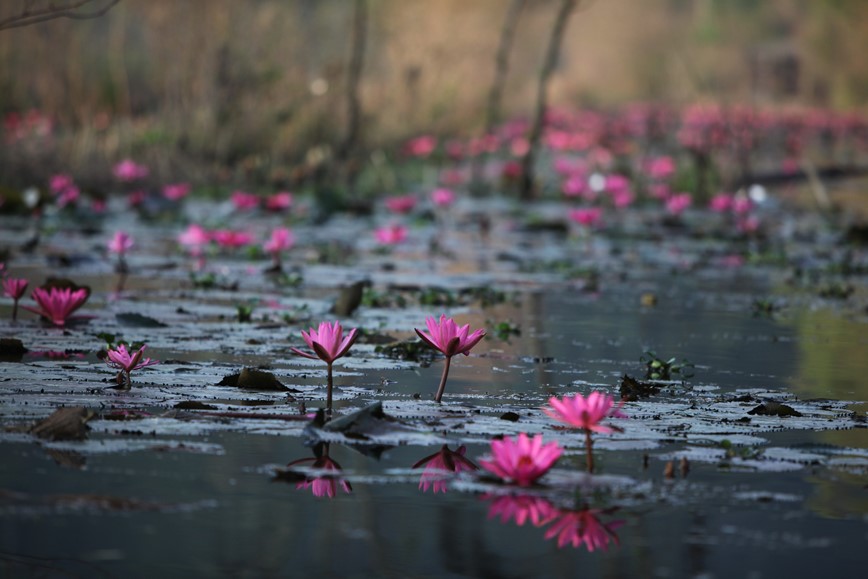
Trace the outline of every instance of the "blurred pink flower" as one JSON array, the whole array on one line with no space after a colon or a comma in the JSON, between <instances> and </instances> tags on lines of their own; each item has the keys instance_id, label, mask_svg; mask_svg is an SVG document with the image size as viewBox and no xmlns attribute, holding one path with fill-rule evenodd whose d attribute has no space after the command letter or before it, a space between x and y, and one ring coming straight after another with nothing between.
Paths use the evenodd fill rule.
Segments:
<instances>
[{"instance_id":1,"label":"blurred pink flower","mask_svg":"<svg viewBox=\"0 0 868 579\"><path fill-rule=\"evenodd\" d=\"M74 182L72 177L66 174L56 174L51 177L49 183L49 188L53 193L58 194L68 188L74 186Z\"/></svg>"},{"instance_id":2,"label":"blurred pink flower","mask_svg":"<svg viewBox=\"0 0 868 579\"><path fill-rule=\"evenodd\" d=\"M147 197L147 193L143 190L138 190L130 193L127 198L127 202L130 207L138 207L142 205Z\"/></svg>"},{"instance_id":3,"label":"blurred pink flower","mask_svg":"<svg viewBox=\"0 0 868 579\"><path fill-rule=\"evenodd\" d=\"M750 212L753 207L753 203L751 199L745 196L736 196L732 202L732 211L737 215L741 216L746 214Z\"/></svg>"},{"instance_id":4,"label":"blurred pink flower","mask_svg":"<svg viewBox=\"0 0 868 579\"><path fill-rule=\"evenodd\" d=\"M315 497L321 497L335 498L339 485L346 494L352 493L352 488L349 482L336 476L342 469L337 462L326 455L318 458L306 458L290 462L288 466L295 466L308 462L312 462L312 468L324 471L322 475L318 476L308 476L302 481L297 483L296 489L310 489Z\"/></svg>"},{"instance_id":5,"label":"blurred pink flower","mask_svg":"<svg viewBox=\"0 0 868 579\"><path fill-rule=\"evenodd\" d=\"M580 174L572 174L562 183L562 191L566 197L577 197L594 198L597 194L592 191L588 185L586 176Z\"/></svg>"},{"instance_id":6,"label":"blurred pink flower","mask_svg":"<svg viewBox=\"0 0 868 579\"><path fill-rule=\"evenodd\" d=\"M263 248L265 251L274 255L290 249L294 244L295 240L294 236L288 228L282 227L273 230L268 240L263 244Z\"/></svg>"},{"instance_id":7,"label":"blurred pink flower","mask_svg":"<svg viewBox=\"0 0 868 579\"><path fill-rule=\"evenodd\" d=\"M759 219L755 216L747 216L739 219L736 225L738 230L743 233L748 234L754 233L758 231L760 227L761 223Z\"/></svg>"},{"instance_id":8,"label":"blurred pink flower","mask_svg":"<svg viewBox=\"0 0 868 579\"><path fill-rule=\"evenodd\" d=\"M528 521L535 527L540 527L545 525L557 515L558 511L549 501L541 497L526 495L485 495L483 499L493 499L488 512L488 519L500 517L500 522L504 524L514 520L516 525L522 526Z\"/></svg>"},{"instance_id":9,"label":"blurred pink flower","mask_svg":"<svg viewBox=\"0 0 868 579\"><path fill-rule=\"evenodd\" d=\"M674 160L668 156L663 156L650 159L645 165L645 170L651 179L657 179L661 180L666 179L674 175L676 167Z\"/></svg>"},{"instance_id":10,"label":"blurred pink flower","mask_svg":"<svg viewBox=\"0 0 868 579\"><path fill-rule=\"evenodd\" d=\"M514 439L505 436L502 440L493 440L491 444L492 458L478 460L481 466L505 480L523 487L532 485L550 469L562 454L562 450L555 441L544 445L542 433L529 438L525 433L521 433Z\"/></svg>"},{"instance_id":11,"label":"blurred pink flower","mask_svg":"<svg viewBox=\"0 0 868 579\"><path fill-rule=\"evenodd\" d=\"M187 183L177 183L175 184L168 184L163 187L162 193L164 198L173 201L178 201L186 197L191 192L191 186Z\"/></svg>"},{"instance_id":12,"label":"blurred pink flower","mask_svg":"<svg viewBox=\"0 0 868 579\"><path fill-rule=\"evenodd\" d=\"M228 230L218 230L211 233L211 237L220 247L230 249L238 248L250 245L253 241L253 236L249 233L244 231Z\"/></svg>"},{"instance_id":13,"label":"blurred pink flower","mask_svg":"<svg viewBox=\"0 0 868 579\"><path fill-rule=\"evenodd\" d=\"M436 137L429 135L422 135L409 140L404 144L404 153L410 156L422 158L427 157L436 149L437 143Z\"/></svg>"},{"instance_id":14,"label":"blurred pink flower","mask_svg":"<svg viewBox=\"0 0 868 579\"><path fill-rule=\"evenodd\" d=\"M124 375L125 379L122 384L124 389L128 389L132 386L131 377L131 372L148 366L159 364L159 362L150 358L143 358L144 351L147 347L143 345L136 353L129 352L124 344L120 344L114 348L109 348L107 351L106 364L120 371Z\"/></svg>"},{"instance_id":15,"label":"blurred pink flower","mask_svg":"<svg viewBox=\"0 0 868 579\"><path fill-rule=\"evenodd\" d=\"M233 206L238 210L251 210L259 207L260 199L258 195L238 190L231 193L230 200Z\"/></svg>"},{"instance_id":16,"label":"blurred pink flower","mask_svg":"<svg viewBox=\"0 0 868 579\"><path fill-rule=\"evenodd\" d=\"M692 202L692 196L688 193L679 193L671 196L666 202L666 210L672 215L681 215L685 210L691 206Z\"/></svg>"},{"instance_id":17,"label":"blurred pink flower","mask_svg":"<svg viewBox=\"0 0 868 579\"><path fill-rule=\"evenodd\" d=\"M131 182L148 176L149 172L148 168L142 165L140 165L129 159L125 159L114 166L113 171L115 177L122 182Z\"/></svg>"},{"instance_id":18,"label":"blurred pink flower","mask_svg":"<svg viewBox=\"0 0 868 579\"><path fill-rule=\"evenodd\" d=\"M618 174L611 174L605 177L605 190L614 195L630 190L630 181L626 176Z\"/></svg>"},{"instance_id":19,"label":"blurred pink flower","mask_svg":"<svg viewBox=\"0 0 868 579\"><path fill-rule=\"evenodd\" d=\"M447 207L453 204L455 200L455 194L451 189L443 188L437 188L431 192L431 199L434 204L439 207Z\"/></svg>"},{"instance_id":20,"label":"blurred pink flower","mask_svg":"<svg viewBox=\"0 0 868 579\"><path fill-rule=\"evenodd\" d=\"M203 246L208 244L211 240L211 236L204 228L197 224L190 224L186 230L179 235L177 239L180 244L194 250L199 250Z\"/></svg>"},{"instance_id":21,"label":"blurred pink flower","mask_svg":"<svg viewBox=\"0 0 868 579\"><path fill-rule=\"evenodd\" d=\"M562 548L569 544L576 548L583 544L589 552L599 549L607 550L609 542L614 541L617 545L619 541L615 530L626 522L624 521L613 521L607 524L603 524L598 517L604 511L597 509L586 508L578 511L561 511L552 524L546 531L545 536L546 540L557 537L558 548Z\"/></svg>"},{"instance_id":22,"label":"blurred pink flower","mask_svg":"<svg viewBox=\"0 0 868 579\"><path fill-rule=\"evenodd\" d=\"M591 207L589 208L578 208L570 210L568 214L569 218L574 222L585 227L591 227L597 225L601 222L602 214L602 209L597 207Z\"/></svg>"},{"instance_id":23,"label":"blurred pink flower","mask_svg":"<svg viewBox=\"0 0 868 579\"><path fill-rule=\"evenodd\" d=\"M713 196L709 203L709 209L714 212L719 213L726 213L732 208L733 202L733 198L731 195L724 193L720 193Z\"/></svg>"},{"instance_id":24,"label":"blurred pink flower","mask_svg":"<svg viewBox=\"0 0 868 579\"><path fill-rule=\"evenodd\" d=\"M417 201L416 197L412 195L405 195L403 196L396 196L385 199L385 203L387 208L394 213L399 214L405 214L410 212L415 208Z\"/></svg>"},{"instance_id":25,"label":"blurred pink flower","mask_svg":"<svg viewBox=\"0 0 868 579\"><path fill-rule=\"evenodd\" d=\"M612 193L612 200L615 207L621 209L625 208L631 205L635 199L634 194L628 189L624 189Z\"/></svg>"},{"instance_id":26,"label":"blurred pink flower","mask_svg":"<svg viewBox=\"0 0 868 579\"><path fill-rule=\"evenodd\" d=\"M388 226L381 227L375 230L375 235L376 239L380 244L387 245L395 245L404 242L407 236L407 229L405 226L398 224L392 224Z\"/></svg>"},{"instance_id":27,"label":"blurred pink flower","mask_svg":"<svg viewBox=\"0 0 868 579\"><path fill-rule=\"evenodd\" d=\"M445 475L449 473L459 473L465 471L477 470L478 468L474 463L465 457L466 448L463 444L455 451L451 451L445 443L439 451L420 460L413 465L412 469L426 467L420 479L419 487L424 492L433 487L433 493L441 492L446 493L448 484Z\"/></svg>"},{"instance_id":28,"label":"blurred pink flower","mask_svg":"<svg viewBox=\"0 0 868 579\"><path fill-rule=\"evenodd\" d=\"M96 198L91 200L91 211L96 214L100 214L104 213L107 209L107 202L103 199Z\"/></svg>"},{"instance_id":29,"label":"blurred pink flower","mask_svg":"<svg viewBox=\"0 0 868 579\"><path fill-rule=\"evenodd\" d=\"M80 189L76 186L72 185L62 190L57 197L56 202L59 208L74 204L80 198Z\"/></svg>"},{"instance_id":30,"label":"blurred pink flower","mask_svg":"<svg viewBox=\"0 0 868 579\"><path fill-rule=\"evenodd\" d=\"M648 190L649 195L653 198L660 200L664 200L668 198L671 194L671 190L668 184L662 183L654 183L649 185Z\"/></svg>"},{"instance_id":31,"label":"blurred pink flower","mask_svg":"<svg viewBox=\"0 0 868 579\"><path fill-rule=\"evenodd\" d=\"M134 246L134 240L129 234L124 231L117 231L107 245L109 251L122 256Z\"/></svg>"},{"instance_id":32,"label":"blurred pink flower","mask_svg":"<svg viewBox=\"0 0 868 579\"><path fill-rule=\"evenodd\" d=\"M25 292L28 285L28 280L21 278L17 278L5 277L2 281L3 290L5 295L13 299L12 321L17 320L18 302ZM2 272L3 267L0 267L0 272Z\"/></svg>"},{"instance_id":33,"label":"blurred pink flower","mask_svg":"<svg viewBox=\"0 0 868 579\"><path fill-rule=\"evenodd\" d=\"M467 181L467 177L466 172L460 169L445 169L440 175L440 182L446 186L455 186L463 184Z\"/></svg>"},{"instance_id":34,"label":"blurred pink flower","mask_svg":"<svg viewBox=\"0 0 868 579\"><path fill-rule=\"evenodd\" d=\"M551 397L549 401L550 408L543 408L544 413L556 420L564 423L571 427L603 433L610 433L616 431L611 427L601 424L602 420L612 417L623 418L627 417L619 411L624 402L613 408L615 399L609 395L594 390L585 398L580 394L570 397L561 398Z\"/></svg>"},{"instance_id":35,"label":"blurred pink flower","mask_svg":"<svg viewBox=\"0 0 868 579\"><path fill-rule=\"evenodd\" d=\"M265 203L266 209L273 212L279 212L288 210L292 206L293 200L293 195L289 192L278 192L266 198Z\"/></svg>"},{"instance_id":36,"label":"blurred pink flower","mask_svg":"<svg viewBox=\"0 0 868 579\"><path fill-rule=\"evenodd\" d=\"M53 287L49 289L35 288L31 294L33 299L37 302L38 308L21 306L25 309L41 316L60 328L65 326L71 314L85 303L89 296L89 291L83 288L75 290L68 288L59 288Z\"/></svg>"}]
</instances>

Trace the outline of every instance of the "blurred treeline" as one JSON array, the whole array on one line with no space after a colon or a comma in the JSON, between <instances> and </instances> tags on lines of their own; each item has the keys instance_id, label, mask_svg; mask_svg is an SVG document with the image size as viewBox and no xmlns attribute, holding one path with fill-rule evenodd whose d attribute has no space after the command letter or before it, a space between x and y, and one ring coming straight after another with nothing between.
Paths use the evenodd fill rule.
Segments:
<instances>
[{"instance_id":1,"label":"blurred treeline","mask_svg":"<svg viewBox=\"0 0 868 579\"><path fill-rule=\"evenodd\" d=\"M83 171L129 156L138 157L162 173L217 174L231 179L235 167L267 181L293 180L283 169L332 152L347 131L346 89L352 45L355 0L125 0L94 21L58 20L0 32L0 114L40 110L66 138L44 160L43 169ZM842 108L862 107L868 96L868 2L860 0L584 0L571 18L549 96L552 106L604 108L641 100L679 105L710 100L724 104L797 105ZM367 150L386 147L422 133L467 136L482 131L497 46L510 0L367 0L367 36L359 92L361 108L360 141ZM533 106L537 76L558 2L554 0L527 0L517 25L503 100L505 116L528 116ZM18 9L19 2L2 1L0 17Z\"/></svg>"}]
</instances>

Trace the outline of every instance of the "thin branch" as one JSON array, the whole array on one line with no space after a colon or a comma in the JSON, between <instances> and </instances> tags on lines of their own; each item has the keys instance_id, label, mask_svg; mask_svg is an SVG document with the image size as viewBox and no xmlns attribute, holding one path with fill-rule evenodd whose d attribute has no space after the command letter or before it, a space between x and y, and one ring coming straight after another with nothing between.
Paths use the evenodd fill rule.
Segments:
<instances>
[{"instance_id":1,"label":"thin branch","mask_svg":"<svg viewBox=\"0 0 868 579\"><path fill-rule=\"evenodd\" d=\"M548 48L538 82L537 93L537 101L533 123L528 140L529 144L528 150L523 159L520 194L521 199L529 199L533 197L534 191L534 165L537 151L542 133L547 105L547 93L549 80L557 64L563 34L570 16L576 5L576 0L562 0L560 7L553 26Z\"/></svg>"},{"instance_id":2,"label":"thin branch","mask_svg":"<svg viewBox=\"0 0 868 579\"><path fill-rule=\"evenodd\" d=\"M99 0L76 0L60 6L52 4L44 8L32 10L25 6L19 14L0 20L0 30L22 27L60 18L65 18L79 20L98 18L106 13L121 0L108 0L108 4L95 10L82 13L79 9Z\"/></svg>"}]
</instances>

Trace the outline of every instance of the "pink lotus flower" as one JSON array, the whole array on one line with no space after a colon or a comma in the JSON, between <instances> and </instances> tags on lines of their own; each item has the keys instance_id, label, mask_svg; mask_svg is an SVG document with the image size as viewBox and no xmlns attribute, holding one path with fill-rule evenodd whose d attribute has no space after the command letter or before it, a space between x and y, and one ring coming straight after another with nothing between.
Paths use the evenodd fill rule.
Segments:
<instances>
[{"instance_id":1,"label":"pink lotus flower","mask_svg":"<svg viewBox=\"0 0 868 579\"><path fill-rule=\"evenodd\" d=\"M646 163L645 168L648 175L653 179L666 179L672 176L675 172L676 166L674 160L668 156L663 156L651 159Z\"/></svg>"},{"instance_id":2,"label":"pink lotus flower","mask_svg":"<svg viewBox=\"0 0 868 579\"><path fill-rule=\"evenodd\" d=\"M429 135L424 135L414 138L405 143L404 148L405 153L411 156L422 158L429 156L435 149L437 145L437 141L436 137Z\"/></svg>"},{"instance_id":3,"label":"pink lotus flower","mask_svg":"<svg viewBox=\"0 0 868 579\"><path fill-rule=\"evenodd\" d=\"M168 184L164 186L162 191L163 197L171 201L178 201L186 197L191 192L191 186L187 183L177 183L175 184Z\"/></svg>"},{"instance_id":4,"label":"pink lotus flower","mask_svg":"<svg viewBox=\"0 0 868 579\"><path fill-rule=\"evenodd\" d=\"M438 207L447 207L453 204L455 200L455 194L451 189L443 188L438 188L431 192L431 201Z\"/></svg>"},{"instance_id":5,"label":"pink lotus flower","mask_svg":"<svg viewBox=\"0 0 868 579\"><path fill-rule=\"evenodd\" d=\"M479 459L481 466L505 480L523 487L531 486L550 469L562 454L562 450L555 441L544 445L542 434L537 434L531 439L524 433L520 433L515 440L509 437L505 437L501 440L495 440L491 442L492 459Z\"/></svg>"},{"instance_id":6,"label":"pink lotus flower","mask_svg":"<svg viewBox=\"0 0 868 579\"><path fill-rule=\"evenodd\" d=\"M109 366L119 370L118 378L118 382L123 389L130 389L132 384L131 379L131 372L145 367L158 364L159 362L150 358L143 358L144 351L146 347L143 345L136 353L129 352L124 344L120 344L115 348L110 348L107 352L107 357L105 361Z\"/></svg>"},{"instance_id":7,"label":"pink lotus flower","mask_svg":"<svg viewBox=\"0 0 868 579\"><path fill-rule=\"evenodd\" d=\"M242 191L234 191L230 197L231 202L237 210L249 210L257 208L259 206L260 200L259 196Z\"/></svg>"},{"instance_id":8,"label":"pink lotus flower","mask_svg":"<svg viewBox=\"0 0 868 579\"><path fill-rule=\"evenodd\" d=\"M750 212L753 207L753 201L749 197L743 196L738 196L733 199L732 206L732 211L737 215L741 216L746 214Z\"/></svg>"},{"instance_id":9,"label":"pink lotus flower","mask_svg":"<svg viewBox=\"0 0 868 579\"><path fill-rule=\"evenodd\" d=\"M556 516L558 511L549 501L544 498L526 495L515 496L511 495L494 496L488 512L488 519L500 517L500 522L504 524L514 520L516 525L522 526L528 521L535 527L540 527L546 524ZM486 499L491 499L492 495L482 497Z\"/></svg>"},{"instance_id":10,"label":"pink lotus flower","mask_svg":"<svg viewBox=\"0 0 868 579\"><path fill-rule=\"evenodd\" d=\"M375 237L378 242L383 245L395 245L404 242L407 236L407 229L405 226L398 224L391 224L391 225L379 228L375 230Z\"/></svg>"},{"instance_id":11,"label":"pink lotus flower","mask_svg":"<svg viewBox=\"0 0 868 579\"><path fill-rule=\"evenodd\" d=\"M669 185L664 183L652 183L648 188L648 192L651 197L662 201L668 199L671 194L671 189Z\"/></svg>"},{"instance_id":12,"label":"pink lotus flower","mask_svg":"<svg viewBox=\"0 0 868 579\"><path fill-rule=\"evenodd\" d=\"M147 195L145 191L141 190L130 192L127 198L127 202L129 206L135 208L140 206L146 201Z\"/></svg>"},{"instance_id":13,"label":"pink lotus flower","mask_svg":"<svg viewBox=\"0 0 868 579\"><path fill-rule=\"evenodd\" d=\"M295 353L309 359L321 359L327 363L327 411L331 413L332 405L333 375L332 368L334 361L344 356L358 337L358 329L354 328L349 333L345 339L343 335L343 330L339 322L321 322L317 330L310 328L308 332L301 331L304 340L314 353L305 352L296 348L290 348Z\"/></svg>"},{"instance_id":14,"label":"pink lotus flower","mask_svg":"<svg viewBox=\"0 0 868 579\"><path fill-rule=\"evenodd\" d=\"M4 278L2 282L5 295L13 299L12 321L17 321L18 302L25 292L28 285L28 280L20 278Z\"/></svg>"},{"instance_id":15,"label":"pink lotus flower","mask_svg":"<svg viewBox=\"0 0 868 579\"><path fill-rule=\"evenodd\" d=\"M39 308L21 306L25 309L41 316L59 327L63 327L72 313L83 305L89 297L89 291L84 288L77 289L53 287L49 289L37 288L32 291L32 297L38 304Z\"/></svg>"},{"instance_id":16,"label":"pink lotus flower","mask_svg":"<svg viewBox=\"0 0 868 579\"><path fill-rule=\"evenodd\" d=\"M177 239L180 244L195 251L199 250L210 242L212 236L203 228L197 224L190 224L186 230L179 235Z\"/></svg>"},{"instance_id":17,"label":"pink lotus flower","mask_svg":"<svg viewBox=\"0 0 868 579\"><path fill-rule=\"evenodd\" d=\"M581 174L572 174L562 183L562 191L566 197L580 197L593 199L596 195L595 192L589 188L586 177Z\"/></svg>"},{"instance_id":18,"label":"pink lotus flower","mask_svg":"<svg viewBox=\"0 0 868 579\"><path fill-rule=\"evenodd\" d=\"M63 190L57 197L56 202L58 207L61 208L74 204L80 197L80 192L79 188L73 185Z\"/></svg>"},{"instance_id":19,"label":"pink lotus flower","mask_svg":"<svg viewBox=\"0 0 868 579\"><path fill-rule=\"evenodd\" d=\"M249 232L230 230L218 230L211 233L211 237L221 248L233 249L243 247L252 243L253 241L253 237Z\"/></svg>"},{"instance_id":20,"label":"pink lotus flower","mask_svg":"<svg viewBox=\"0 0 868 579\"><path fill-rule=\"evenodd\" d=\"M669 213L676 216L681 214L692 205L692 196L688 193L681 193L671 196L666 202L666 208Z\"/></svg>"},{"instance_id":21,"label":"pink lotus flower","mask_svg":"<svg viewBox=\"0 0 868 579\"><path fill-rule=\"evenodd\" d=\"M543 408L543 412L555 420L562 422L573 428L584 429L586 436L587 467L589 472L593 472L594 464L592 450L591 432L609 433L617 431L614 427L601 424L602 420L610 417L627 418L620 410L623 401L614 409L614 397L595 391L585 398L580 394L560 399L552 396L549 400L550 408Z\"/></svg>"},{"instance_id":22,"label":"pink lotus flower","mask_svg":"<svg viewBox=\"0 0 868 579\"><path fill-rule=\"evenodd\" d=\"M587 227L591 227L597 225L601 222L602 214L602 209L594 207L595 208L583 208L573 209L569 211L569 218L577 224Z\"/></svg>"},{"instance_id":23,"label":"pink lotus flower","mask_svg":"<svg viewBox=\"0 0 868 579\"><path fill-rule=\"evenodd\" d=\"M146 177L149 173L148 168L142 165L140 165L129 159L125 159L114 166L113 173L118 180L125 182L131 182Z\"/></svg>"},{"instance_id":24,"label":"pink lotus flower","mask_svg":"<svg viewBox=\"0 0 868 579\"><path fill-rule=\"evenodd\" d=\"M592 509L586 508L579 511L562 511L560 516L556 518L545 534L546 539L557 537L559 549L570 543L574 548L584 544L589 552L599 549L607 550L609 541L619 542L615 529L623 525L626 521L613 521L607 524L603 524L598 517L603 511L599 509Z\"/></svg>"},{"instance_id":25,"label":"pink lotus flower","mask_svg":"<svg viewBox=\"0 0 868 579\"><path fill-rule=\"evenodd\" d=\"M269 239L263 244L263 249L269 253L276 254L289 249L294 245L295 239L291 231L287 228L277 228L272 231Z\"/></svg>"},{"instance_id":26,"label":"pink lotus flower","mask_svg":"<svg viewBox=\"0 0 868 579\"><path fill-rule=\"evenodd\" d=\"M279 212L287 210L292 206L293 200L293 195L289 192L278 192L266 198L265 203L266 209L273 212Z\"/></svg>"},{"instance_id":27,"label":"pink lotus flower","mask_svg":"<svg viewBox=\"0 0 868 579\"><path fill-rule=\"evenodd\" d=\"M288 466L295 466L308 462L312 462L312 468L322 470L323 474L319 476L309 476L304 480L297 483L296 489L311 489L314 496L321 497L335 498L338 486L342 488L344 492L348 494L352 492L352 488L350 483L334 475L342 471L341 467L337 462L326 455L318 458L310 458L300 459L289 463Z\"/></svg>"},{"instance_id":28,"label":"pink lotus flower","mask_svg":"<svg viewBox=\"0 0 868 579\"><path fill-rule=\"evenodd\" d=\"M433 487L434 493L447 491L447 481L444 476L448 473L459 473L465 471L477 470L478 468L474 463L465 457L466 447L462 445L455 451L451 451L445 443L440 451L424 458L414 464L411 468L416 469L425 465L425 469L420 479L419 487L424 492Z\"/></svg>"},{"instance_id":29,"label":"pink lotus flower","mask_svg":"<svg viewBox=\"0 0 868 579\"><path fill-rule=\"evenodd\" d=\"M433 317L426 318L428 333L415 329L418 336L431 347L440 351L446 356L443 373L435 398L436 403L440 403L444 392L452 357L460 352L467 356L472 348L485 336L485 330L479 329L469 335L469 324L458 327L454 320L441 314L439 322Z\"/></svg>"},{"instance_id":30,"label":"pink lotus flower","mask_svg":"<svg viewBox=\"0 0 868 579\"><path fill-rule=\"evenodd\" d=\"M129 250L134 246L134 240L129 234L123 231L117 231L109 242L107 247L110 252L115 253L122 257Z\"/></svg>"},{"instance_id":31,"label":"pink lotus flower","mask_svg":"<svg viewBox=\"0 0 868 579\"><path fill-rule=\"evenodd\" d=\"M396 196L385 199L385 203L387 208L394 213L399 214L406 214L410 212L415 208L417 201L416 197L412 195L405 195L403 196Z\"/></svg>"}]
</instances>

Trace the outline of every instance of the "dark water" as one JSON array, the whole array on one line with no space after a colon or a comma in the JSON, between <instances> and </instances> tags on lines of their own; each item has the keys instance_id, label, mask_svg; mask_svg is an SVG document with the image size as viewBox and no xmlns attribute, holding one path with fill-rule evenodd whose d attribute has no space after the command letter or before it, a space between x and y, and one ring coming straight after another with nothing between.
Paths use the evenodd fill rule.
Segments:
<instances>
[{"instance_id":1,"label":"dark water","mask_svg":"<svg viewBox=\"0 0 868 579\"><path fill-rule=\"evenodd\" d=\"M353 488L324 498L291 482L272 480L286 463L313 455L297 422L264 421L261 426L226 418L181 423L165 418L123 422L94 420L88 443L40 444L28 435L6 433L0 446L0 568L4 577L858 577L868 536L868 438L847 407L863 414L868 399L865 315L853 306L806 297L785 283L786 272L752 266L681 268L624 266L607 269L615 258L605 253L598 289L568 279L526 287L527 279L513 272L495 284L511 294L509 301L484 308L476 306L448 310L475 328L510 319L522 332L503 341L491 336L470 357L455 358L443 410L428 402L439 378L441 361L430 366L381 359L371 347L354 347L353 355L337 365L337 409L345 414L376 400L417 429L375 458L341 444L331 444L330 455ZM86 351L84 359L53 361L38 357L0 364L2 416L6 427L46 416L56 405L77 403L107 414L110 409L168 410L181 399L213 401L221 410L246 410L240 399L259 399L272 403L255 413L298 413L296 406L273 394L245 393L213 388L218 378L244 365L265 363L313 409L323 402L323 372L287 352L290 345L299 345L298 329L307 324L260 327L233 322L234 305L253 295L282 299L283 306L308 303L315 324L337 291L326 282L335 271L312 265L305 272L313 288L279 289L239 261L227 261L227 271L243 281L240 293L190 289L186 275L176 270L132 275L124 295L111 297L112 273L99 261L69 272L95 288L89 323L66 332L42 328L29 314L2 335L20 337L32 351L65 346ZM419 473L409 467L440 447L430 436L443 433L452 448L467 445L467 458L479 459L494 435L540 431L559 439L568 451L547 483L529 492L564 512L593 508L599 525L609 525L607 548L559 546L550 523L520 525L493 512L498 498L522 497L524 491L505 488L469 474L451 482L447 493L421 492ZM596 446L598 484L576 482L585 465L580 435L554 431L538 411L548 397L598 389L614 393L623 373L641 377L645 350L693 363L695 376L675 381L650 400L627 404L623 435L601 437ZM175 361L140 372L139 385L128 395L101 390L113 376L93 355L99 330L119 331L130 340L148 340L153 357ZM413 325L444 309L424 306L401 311L363 307L348 323L408 338ZM750 425L728 423L766 398L775 396L811 413L818 428L796 418L751 417ZM376 260L396 261L399 273L414 276L415 252L374 260L360 267L381 286L393 272ZM114 313L139 310L169 323L168 329L131 328L117 324ZM788 304L774 315L753 315L756 299L783 299ZM19 264L18 272L38 280L46 269L39 260ZM714 454L723 452L722 440L736 441L737 460ZM566 245L579 261L594 261L579 244ZM441 274L443 283L466 284L463 274ZM690 452L689 471L679 472L678 453ZM733 397L754 397L733 415ZM498 417L510 409L522 415L517 424ZM642 294L656 295L656 306L641 306ZM179 305L196 314L192 321L175 312ZM151 263L174 258L154 249ZM748 463L750 453L779 459ZM667 462L676 467L672 478L663 477Z\"/></svg>"}]
</instances>

